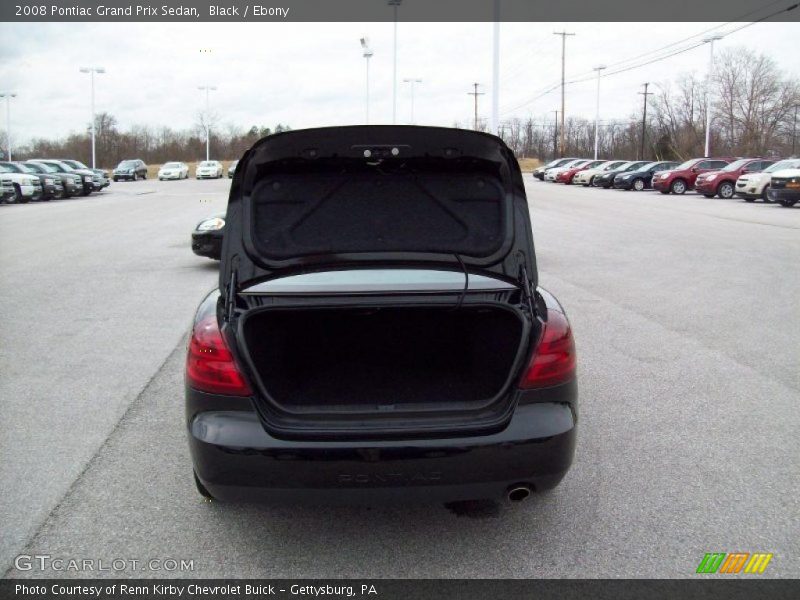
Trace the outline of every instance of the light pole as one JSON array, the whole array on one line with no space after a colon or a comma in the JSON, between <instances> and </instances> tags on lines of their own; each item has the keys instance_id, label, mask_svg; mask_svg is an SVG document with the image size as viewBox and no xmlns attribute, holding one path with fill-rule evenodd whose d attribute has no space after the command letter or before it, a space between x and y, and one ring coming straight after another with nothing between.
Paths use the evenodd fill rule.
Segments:
<instances>
[{"instance_id":1,"label":"light pole","mask_svg":"<svg viewBox=\"0 0 800 600\"><path fill-rule=\"evenodd\" d=\"M594 139L594 160L598 159L599 129L600 94L600 85L601 71L607 68L605 65L599 65L593 68L597 73L596 106L596 108Z\"/></svg>"},{"instance_id":2,"label":"light pole","mask_svg":"<svg viewBox=\"0 0 800 600\"><path fill-rule=\"evenodd\" d=\"M12 145L11 141L10 118L10 104L11 98L16 98L16 93L12 92L0 92L0 98L6 98L6 122L7 144L7 151L8 155L7 160L10 161L12 160Z\"/></svg>"},{"instance_id":3,"label":"light pole","mask_svg":"<svg viewBox=\"0 0 800 600\"><path fill-rule=\"evenodd\" d=\"M795 157L796 155L796 141L797 119L798 108L800 105L794 105L794 116L792 134L792 156Z\"/></svg>"},{"instance_id":4,"label":"light pole","mask_svg":"<svg viewBox=\"0 0 800 600\"><path fill-rule=\"evenodd\" d=\"M403 83L410 83L411 99L411 114L410 123L414 125L414 100L415 96L414 92L416 83L421 83L423 79L415 78L407 78L403 79Z\"/></svg>"},{"instance_id":5,"label":"light pole","mask_svg":"<svg viewBox=\"0 0 800 600\"><path fill-rule=\"evenodd\" d=\"M393 28L393 79L392 120L392 124L396 123L397 90L397 32L398 8L401 4L403 0L388 0L387 4L393 7L394 23Z\"/></svg>"},{"instance_id":6,"label":"light pole","mask_svg":"<svg viewBox=\"0 0 800 600\"><path fill-rule=\"evenodd\" d=\"M92 159L92 169L96 168L96 144L95 139L96 135L95 114L95 91L94 78L96 73L101 74L105 73L105 69L102 67L82 67L79 69L81 73L89 73L91 80L91 137Z\"/></svg>"},{"instance_id":7,"label":"light pole","mask_svg":"<svg viewBox=\"0 0 800 600\"><path fill-rule=\"evenodd\" d=\"M369 38L363 36L360 40L361 45L366 64L366 78L365 101L365 123L369 125L370 86L369 81L369 63L370 59L374 54L369 45Z\"/></svg>"},{"instance_id":8,"label":"light pole","mask_svg":"<svg viewBox=\"0 0 800 600\"><path fill-rule=\"evenodd\" d=\"M492 58L492 88L491 101L490 124L490 133L494 135L498 135L499 117L499 94L500 80L499 76L500 62L500 15L499 0L494 0L493 9L493 35Z\"/></svg>"},{"instance_id":9,"label":"light pole","mask_svg":"<svg viewBox=\"0 0 800 600\"><path fill-rule=\"evenodd\" d=\"M703 42L709 43L710 49L709 61L705 95L706 99L705 103L706 117L705 146L704 156L710 157L710 138L711 116L711 95L710 91L712 80L714 60L714 42L723 39L722 35L714 35L703 39Z\"/></svg>"},{"instance_id":10,"label":"light pole","mask_svg":"<svg viewBox=\"0 0 800 600\"><path fill-rule=\"evenodd\" d=\"M205 121L206 137L206 161L210 160L210 118L209 114L210 108L210 101L209 97L210 91L216 91L217 87L206 85L204 86L198 86L198 90L205 91L206 99L206 109L204 121Z\"/></svg>"}]
</instances>

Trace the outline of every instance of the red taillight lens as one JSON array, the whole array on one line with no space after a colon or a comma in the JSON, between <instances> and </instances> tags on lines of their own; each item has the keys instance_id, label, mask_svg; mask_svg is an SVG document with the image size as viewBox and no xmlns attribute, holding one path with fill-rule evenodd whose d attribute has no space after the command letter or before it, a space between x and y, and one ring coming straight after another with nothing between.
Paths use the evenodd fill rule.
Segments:
<instances>
[{"instance_id":1,"label":"red taillight lens","mask_svg":"<svg viewBox=\"0 0 800 600\"><path fill-rule=\"evenodd\" d=\"M188 385L195 389L206 392L237 396L248 396L252 394L250 388L235 363L233 357L224 340L218 326L216 316L212 314L197 322L193 330L189 345L186 366L186 378Z\"/></svg>"},{"instance_id":2,"label":"red taillight lens","mask_svg":"<svg viewBox=\"0 0 800 600\"><path fill-rule=\"evenodd\" d=\"M553 310L548 310L548 319L544 326L540 340L526 372L523 376L519 388L526 389L547 387L563 383L573 378L575 374L576 364L576 354L574 341L569 323L563 314Z\"/></svg>"}]
</instances>

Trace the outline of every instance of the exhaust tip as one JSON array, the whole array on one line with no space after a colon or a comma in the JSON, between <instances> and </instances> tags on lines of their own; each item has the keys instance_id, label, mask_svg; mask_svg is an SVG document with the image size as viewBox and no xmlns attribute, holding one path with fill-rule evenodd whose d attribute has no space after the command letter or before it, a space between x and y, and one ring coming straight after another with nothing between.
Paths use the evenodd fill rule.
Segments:
<instances>
[{"instance_id":1,"label":"exhaust tip","mask_svg":"<svg viewBox=\"0 0 800 600\"><path fill-rule=\"evenodd\" d=\"M517 485L510 488L507 493L507 497L510 502L515 503L521 502L527 499L531 495L532 491L529 485Z\"/></svg>"}]
</instances>

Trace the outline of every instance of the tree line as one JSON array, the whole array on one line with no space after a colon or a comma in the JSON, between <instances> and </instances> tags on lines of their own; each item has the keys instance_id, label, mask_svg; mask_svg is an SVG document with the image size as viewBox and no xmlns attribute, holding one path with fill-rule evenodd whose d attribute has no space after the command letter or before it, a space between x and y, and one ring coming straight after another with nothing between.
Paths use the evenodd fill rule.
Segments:
<instances>
[{"instance_id":1,"label":"tree line","mask_svg":"<svg viewBox=\"0 0 800 600\"><path fill-rule=\"evenodd\" d=\"M640 156L642 143L643 115L641 108L624 120L600 120L598 131L599 157L685 160L704 155L706 122L706 91L711 92L711 146L713 155L783 157L800 152L797 127L798 109L800 105L800 85L788 74L782 72L771 58L740 47L721 52L715 61L714 74L709 83L693 74L682 75L674 81L652 84L644 130L644 156ZM594 156L594 120L574 117L565 119L565 145L562 152L557 148L560 135L553 113L540 118L512 119L501 123L500 135L518 156L548 159L558 156ZM479 123L479 128L485 129L485 123Z\"/></svg>"}]
</instances>

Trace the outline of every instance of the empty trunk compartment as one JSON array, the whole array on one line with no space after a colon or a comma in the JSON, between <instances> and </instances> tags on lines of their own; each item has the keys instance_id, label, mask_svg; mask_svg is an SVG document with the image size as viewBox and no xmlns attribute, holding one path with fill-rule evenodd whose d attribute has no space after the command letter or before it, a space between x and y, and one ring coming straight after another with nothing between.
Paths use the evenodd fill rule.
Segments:
<instances>
[{"instance_id":1,"label":"empty trunk compartment","mask_svg":"<svg viewBox=\"0 0 800 600\"><path fill-rule=\"evenodd\" d=\"M321 308L290 308L255 310L245 315L242 325L245 353L270 400L284 410L301 413L448 410L479 408L495 401L527 350L527 320L517 309L504 305L465 305L460 307L392 306Z\"/></svg>"}]
</instances>

